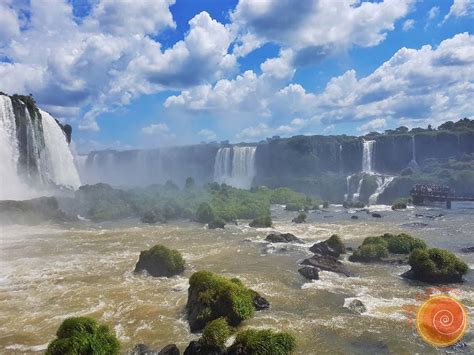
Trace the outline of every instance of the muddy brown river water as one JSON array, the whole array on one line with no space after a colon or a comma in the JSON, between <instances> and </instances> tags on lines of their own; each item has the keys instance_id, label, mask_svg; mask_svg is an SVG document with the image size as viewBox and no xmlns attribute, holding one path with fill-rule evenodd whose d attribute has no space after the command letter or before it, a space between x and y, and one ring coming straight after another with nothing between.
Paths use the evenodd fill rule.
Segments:
<instances>
[{"instance_id":1,"label":"muddy brown river water","mask_svg":"<svg viewBox=\"0 0 474 355\"><path fill-rule=\"evenodd\" d=\"M226 226L226 230L208 230L200 225L186 222L155 226L145 226L135 221L98 224L85 223L67 225L19 226L2 226L0 237L0 354L43 353L63 319L73 316L91 316L110 326L119 338L123 354L141 341L156 349L175 342L183 351L189 341L199 336L190 333L184 314L189 276L195 271L203 269L242 279L248 286L265 295L272 305L269 310L257 312L254 318L244 323L242 327L271 327L292 332L298 338L297 354L443 353L422 342L410 320L409 305L421 305L420 297L429 285L406 281L398 276L409 268L402 266L347 264L358 276L349 278L323 271L318 281L308 282L297 273L297 263L310 254L307 249L314 242L328 238L331 234L338 233L348 246L357 247L366 236L403 231L425 240L429 246L446 248L456 253L473 268L474 254L461 254L460 248L474 245L474 206L464 205L449 211L436 208L419 208L403 212L382 211L383 219L375 219L364 212L358 212L359 220L351 220L348 212L334 205L328 211L310 213L308 224L295 225L290 222L294 215L277 206L273 208L275 227L271 229L252 229L242 221L239 225ZM180 250L187 261L187 269L182 276L168 279L134 275L133 269L140 252L158 243ZM474 315L474 273L471 269L464 284L452 286L454 295L463 302L469 314L471 326L463 340L468 345L463 351L474 352L474 336L472 326ZM270 230L293 233L306 241L304 245L267 244L263 240ZM352 299L359 299L367 306L367 313L355 315L345 307ZM429 218L442 213L443 217Z\"/></svg>"}]
</instances>

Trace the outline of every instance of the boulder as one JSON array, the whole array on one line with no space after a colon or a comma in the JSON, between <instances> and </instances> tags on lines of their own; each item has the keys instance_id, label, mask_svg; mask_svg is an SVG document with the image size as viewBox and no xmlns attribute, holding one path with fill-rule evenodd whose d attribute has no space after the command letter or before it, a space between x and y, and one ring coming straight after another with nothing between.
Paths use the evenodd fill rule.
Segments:
<instances>
[{"instance_id":1,"label":"boulder","mask_svg":"<svg viewBox=\"0 0 474 355\"><path fill-rule=\"evenodd\" d=\"M353 312L357 314L361 314L367 311L367 309L365 305L360 300L356 299L354 299L348 304L347 308Z\"/></svg>"},{"instance_id":2,"label":"boulder","mask_svg":"<svg viewBox=\"0 0 474 355\"><path fill-rule=\"evenodd\" d=\"M146 270L151 276L158 277L164 276L168 277L182 273L185 267L185 262L181 255L178 251L169 249L161 245L157 245L148 250L141 252L135 268L135 272L139 272Z\"/></svg>"},{"instance_id":3,"label":"boulder","mask_svg":"<svg viewBox=\"0 0 474 355\"><path fill-rule=\"evenodd\" d=\"M340 253L328 246L327 241L322 241L324 242L319 242L314 244L309 250L315 254L318 254L322 256L330 256L336 258L340 257Z\"/></svg>"},{"instance_id":4,"label":"boulder","mask_svg":"<svg viewBox=\"0 0 474 355\"><path fill-rule=\"evenodd\" d=\"M474 253L474 247L464 247L466 248L461 248L461 251L464 253Z\"/></svg>"},{"instance_id":5,"label":"boulder","mask_svg":"<svg viewBox=\"0 0 474 355\"><path fill-rule=\"evenodd\" d=\"M307 279L312 280L318 280L319 278L319 273L317 268L310 266L305 266L301 268L298 271L301 275Z\"/></svg>"},{"instance_id":6,"label":"boulder","mask_svg":"<svg viewBox=\"0 0 474 355\"><path fill-rule=\"evenodd\" d=\"M328 271L333 272L347 276L352 276L352 273L348 270L346 266L339 261L334 257L328 255L324 256L316 254L310 258L306 259L301 264L314 267L319 271L323 270L324 271Z\"/></svg>"},{"instance_id":7,"label":"boulder","mask_svg":"<svg viewBox=\"0 0 474 355\"><path fill-rule=\"evenodd\" d=\"M303 244L304 242L300 239L298 238L294 235L290 233L286 233L272 232L264 239L267 241L273 243L298 243Z\"/></svg>"},{"instance_id":8,"label":"boulder","mask_svg":"<svg viewBox=\"0 0 474 355\"><path fill-rule=\"evenodd\" d=\"M372 217L377 218L382 218L382 215L378 213L372 213Z\"/></svg>"},{"instance_id":9,"label":"boulder","mask_svg":"<svg viewBox=\"0 0 474 355\"><path fill-rule=\"evenodd\" d=\"M253 302L256 310L258 311L262 310L267 309L271 306L270 305L269 301L256 292L255 293L253 298Z\"/></svg>"},{"instance_id":10,"label":"boulder","mask_svg":"<svg viewBox=\"0 0 474 355\"><path fill-rule=\"evenodd\" d=\"M199 341L194 340L189 343L188 347L184 350L184 355L224 355L225 353L221 348L217 347L208 346L203 344Z\"/></svg>"},{"instance_id":11,"label":"boulder","mask_svg":"<svg viewBox=\"0 0 474 355\"><path fill-rule=\"evenodd\" d=\"M357 215L353 215L352 214L351 219L356 220L360 219L359 218Z\"/></svg>"},{"instance_id":12,"label":"boulder","mask_svg":"<svg viewBox=\"0 0 474 355\"><path fill-rule=\"evenodd\" d=\"M175 344L170 344L166 346L159 351L158 355L180 355L180 351L179 350Z\"/></svg>"}]
</instances>

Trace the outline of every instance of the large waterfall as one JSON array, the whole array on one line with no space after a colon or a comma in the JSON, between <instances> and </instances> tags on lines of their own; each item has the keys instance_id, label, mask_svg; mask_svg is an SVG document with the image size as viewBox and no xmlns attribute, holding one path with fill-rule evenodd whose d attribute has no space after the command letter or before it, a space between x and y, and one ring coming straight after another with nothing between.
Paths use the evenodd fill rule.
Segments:
<instances>
[{"instance_id":1,"label":"large waterfall","mask_svg":"<svg viewBox=\"0 0 474 355\"><path fill-rule=\"evenodd\" d=\"M29 198L46 193L53 185L76 189L80 184L79 178L72 154L69 148L66 137L62 129L55 119L45 112L37 109L32 102L27 103L21 100L25 97L0 95L0 179L1 183L0 192L0 199L22 199Z\"/></svg>"},{"instance_id":2,"label":"large waterfall","mask_svg":"<svg viewBox=\"0 0 474 355\"><path fill-rule=\"evenodd\" d=\"M247 189L251 187L254 178L256 174L255 163L256 146L235 146L231 148L227 147L219 149L216 155L214 170L214 182L223 183L239 188Z\"/></svg>"},{"instance_id":3,"label":"large waterfall","mask_svg":"<svg viewBox=\"0 0 474 355\"><path fill-rule=\"evenodd\" d=\"M363 144L362 166L362 172L371 174L374 173L373 161L374 155L374 151L375 141L372 140L366 141L364 139Z\"/></svg>"}]
</instances>

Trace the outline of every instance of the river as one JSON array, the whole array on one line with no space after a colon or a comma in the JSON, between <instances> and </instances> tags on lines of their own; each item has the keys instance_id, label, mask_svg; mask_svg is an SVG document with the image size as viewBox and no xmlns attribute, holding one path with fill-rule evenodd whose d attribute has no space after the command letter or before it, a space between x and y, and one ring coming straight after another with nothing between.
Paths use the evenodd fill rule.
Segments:
<instances>
[{"instance_id":1,"label":"river","mask_svg":"<svg viewBox=\"0 0 474 355\"><path fill-rule=\"evenodd\" d=\"M396 353L440 353L422 341L410 319L410 305L419 305L428 285L404 280L398 276L410 267L402 266L347 264L358 276L349 278L323 271L318 281L308 282L299 275L297 263L310 254L308 249L314 242L327 239L331 234L338 233L348 247L357 247L365 237L390 232L407 232L426 241L429 246L450 249L474 269L474 254L461 254L460 248L474 245L474 206L457 204L449 211L435 207L419 207L401 212L393 212L382 206L371 208L381 210L382 218L377 220L364 212L347 211L339 206L331 206L328 210L309 213L308 223L297 225L290 223L295 214L283 210L281 206L273 206L274 229L253 229L242 223L227 226L225 230L208 230L200 225L188 222L149 226L130 220L113 223L94 224L86 222L62 225L22 226L3 226L0 236L0 354L43 353L63 319L73 316L91 316L110 326L119 338L123 354L141 341L156 349L175 342L183 351L189 341L199 336L190 333L184 315L189 277L195 271L205 269L228 276L241 278L245 284L267 297L271 304L270 310L258 312L241 326L272 327L293 332L298 340L297 354ZM133 269L140 251L159 243L180 250L188 263L183 276L166 279L133 274ZM452 294L464 303L470 318L474 319L474 273L471 269L464 284L453 286ZM267 244L263 240L270 230L293 233L306 241L304 245ZM361 300L369 310L361 315L356 315L343 306L355 298ZM474 350L474 334L471 326L464 339L470 351ZM356 213L360 218L354 221L349 213Z\"/></svg>"}]
</instances>

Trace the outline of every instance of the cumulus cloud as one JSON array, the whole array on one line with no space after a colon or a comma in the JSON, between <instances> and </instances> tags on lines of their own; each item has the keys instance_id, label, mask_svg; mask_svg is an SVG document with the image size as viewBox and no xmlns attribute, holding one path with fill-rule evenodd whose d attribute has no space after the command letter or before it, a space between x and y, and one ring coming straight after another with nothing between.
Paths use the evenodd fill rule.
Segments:
<instances>
[{"instance_id":1,"label":"cumulus cloud","mask_svg":"<svg viewBox=\"0 0 474 355\"><path fill-rule=\"evenodd\" d=\"M365 47L377 45L385 39L387 31L393 30L395 21L405 16L414 0L386 0L382 2L361 2L357 0L302 0L298 1L286 0L268 0L264 1L240 0L235 10L231 13L232 25L233 29L239 36L238 54L247 53L267 42L272 42L297 51L308 48L312 53L350 47L354 45Z\"/></svg>"},{"instance_id":2,"label":"cumulus cloud","mask_svg":"<svg viewBox=\"0 0 474 355\"><path fill-rule=\"evenodd\" d=\"M167 134L171 131L170 130L166 123L159 123L157 124L151 124L148 126L142 128L142 133L149 135L160 135Z\"/></svg>"},{"instance_id":3,"label":"cumulus cloud","mask_svg":"<svg viewBox=\"0 0 474 355\"><path fill-rule=\"evenodd\" d=\"M454 0L447 15L445 16L444 21L448 20L451 17L463 17L472 15L474 10L474 1L472 0Z\"/></svg>"},{"instance_id":4,"label":"cumulus cloud","mask_svg":"<svg viewBox=\"0 0 474 355\"><path fill-rule=\"evenodd\" d=\"M378 131L384 129L387 125L387 123L385 119L379 118L370 121L362 125L357 128L357 131L361 132L366 133L373 131Z\"/></svg>"},{"instance_id":5,"label":"cumulus cloud","mask_svg":"<svg viewBox=\"0 0 474 355\"><path fill-rule=\"evenodd\" d=\"M349 70L342 75L331 79L322 92L317 93L307 92L304 87L296 83L285 85L269 84L269 76L249 71L233 80L222 80L213 85L206 86L170 97L166 102L167 108L179 108L193 111L238 112L243 116L261 115L268 118L294 116L309 124L317 123L332 124L339 122L385 119L399 121L417 121L421 124L437 124L447 119L455 119L474 114L471 102L474 102L474 36L467 33L462 33L441 42L436 49L427 44L419 49L401 48L387 61L366 77L358 78L355 70ZM259 137L278 133L277 128L271 128L267 123L246 128L238 137ZM293 129L297 124L288 126Z\"/></svg>"},{"instance_id":6,"label":"cumulus cloud","mask_svg":"<svg viewBox=\"0 0 474 355\"><path fill-rule=\"evenodd\" d=\"M45 0L26 3L28 16L18 36L20 11L4 1L0 1L0 42L8 44L0 47L0 57L7 57L9 62L1 62L2 90L9 93L32 93L40 105L52 108L52 113L59 118L72 118L63 115L85 109L85 113L78 125L81 129L98 130L96 119L101 113L113 111L116 107L129 104L132 99L143 94L148 94L170 89L183 88L220 79L235 70L236 60L227 50L233 38L228 29L204 12L198 14L189 21L190 28L183 39L166 50L150 36L168 28L174 28L175 24L169 8L175 0L148 0L132 2L104 0L96 1L89 14L79 21L74 16L71 3L63 0Z\"/></svg>"}]
</instances>

